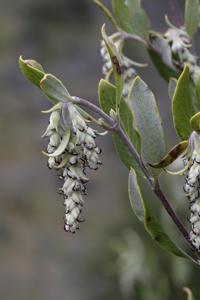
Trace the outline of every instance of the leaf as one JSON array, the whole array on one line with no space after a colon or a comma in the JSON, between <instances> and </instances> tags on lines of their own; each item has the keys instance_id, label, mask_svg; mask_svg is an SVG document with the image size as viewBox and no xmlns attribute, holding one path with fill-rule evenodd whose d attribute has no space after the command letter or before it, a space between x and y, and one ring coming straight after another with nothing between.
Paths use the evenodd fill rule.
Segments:
<instances>
[{"instance_id":1,"label":"leaf","mask_svg":"<svg viewBox=\"0 0 200 300\"><path fill-rule=\"evenodd\" d=\"M123 85L122 68L121 70L122 63L122 59L120 54L117 50L116 46L115 45L107 35L105 31L105 24L104 24L101 31L102 37L106 45L107 50L110 56L110 59L112 63L113 70L115 82L116 90L115 97L116 95L116 102L115 100L116 105L115 110L118 111L119 109L121 98L122 93Z\"/></svg>"},{"instance_id":2,"label":"leaf","mask_svg":"<svg viewBox=\"0 0 200 300\"><path fill-rule=\"evenodd\" d=\"M192 36L197 32L200 21L200 13L199 0L186 0L185 5L185 25L186 31L190 37L194 37Z\"/></svg>"},{"instance_id":3,"label":"leaf","mask_svg":"<svg viewBox=\"0 0 200 300\"><path fill-rule=\"evenodd\" d=\"M196 79L195 84L195 90L197 101L197 108L199 112L200 110L200 76Z\"/></svg>"},{"instance_id":4,"label":"leaf","mask_svg":"<svg viewBox=\"0 0 200 300\"><path fill-rule=\"evenodd\" d=\"M176 77L178 76L178 72L175 68L172 62L171 50L166 40L159 33L155 32L151 32L149 36L149 43L148 52L156 68L161 76L167 81L172 77Z\"/></svg>"},{"instance_id":5,"label":"leaf","mask_svg":"<svg viewBox=\"0 0 200 300\"><path fill-rule=\"evenodd\" d=\"M45 76L43 78L40 82L40 87L42 91L46 94L48 98L52 100L54 103L59 102L64 102L68 101L70 96L66 88L61 81L51 74L45 74Z\"/></svg>"},{"instance_id":6,"label":"leaf","mask_svg":"<svg viewBox=\"0 0 200 300\"><path fill-rule=\"evenodd\" d=\"M170 78L168 86L168 94L171 101L174 95L177 83L177 79L175 78Z\"/></svg>"},{"instance_id":7,"label":"leaf","mask_svg":"<svg viewBox=\"0 0 200 300\"><path fill-rule=\"evenodd\" d=\"M145 12L141 6L141 0L127 0L128 5L130 13L130 20L133 31L133 33L134 33L142 37L147 40L148 40L148 38L150 27L150 22Z\"/></svg>"},{"instance_id":8,"label":"leaf","mask_svg":"<svg viewBox=\"0 0 200 300\"><path fill-rule=\"evenodd\" d=\"M134 122L132 113L129 107L126 102L122 99L119 112L120 113L120 117L121 125L125 132L127 134L135 148L140 152L140 138L138 133L134 127ZM101 108L108 114L109 114L110 110L115 108L115 96L116 90L115 86L114 86L107 81L103 79L100 80L98 92L99 94L99 100ZM136 162L134 161L125 145L124 144L116 134L113 134L113 137L116 149L122 161L128 168L132 167L138 171L139 173L139 170Z\"/></svg>"},{"instance_id":9,"label":"leaf","mask_svg":"<svg viewBox=\"0 0 200 300\"><path fill-rule=\"evenodd\" d=\"M129 197L131 204L133 210L136 216L143 224L145 229L149 234L154 241L163 249L179 257L185 257L183 258L191 259L194 263L194 259L192 258L175 244L170 238L163 230L161 226L152 212L148 206L143 196L142 191L140 187L138 178L134 170L132 168L129 174L128 190L129 192Z\"/></svg>"},{"instance_id":10,"label":"leaf","mask_svg":"<svg viewBox=\"0 0 200 300\"><path fill-rule=\"evenodd\" d=\"M22 73L26 79L30 81L38 87L40 88L40 82L42 78L43 78L45 74L43 69L41 65L34 60L29 59L25 60L20 55L19 62L19 66Z\"/></svg>"},{"instance_id":11,"label":"leaf","mask_svg":"<svg viewBox=\"0 0 200 300\"><path fill-rule=\"evenodd\" d=\"M97 0L93 0L93 1L103 12L108 18L111 22L117 29L118 25L116 21L113 16L109 10L101 1Z\"/></svg>"},{"instance_id":12,"label":"leaf","mask_svg":"<svg viewBox=\"0 0 200 300\"><path fill-rule=\"evenodd\" d=\"M184 152L187 148L188 144L188 140L184 140L186 141L183 141L174 146L168 153L161 161L155 164L150 164L151 167L158 168L164 168L166 167L176 160L180 155L184 153Z\"/></svg>"},{"instance_id":13,"label":"leaf","mask_svg":"<svg viewBox=\"0 0 200 300\"><path fill-rule=\"evenodd\" d=\"M184 286L183 290L187 295L187 300L194 300L192 293L192 292L189 288L185 287Z\"/></svg>"},{"instance_id":14,"label":"leaf","mask_svg":"<svg viewBox=\"0 0 200 300\"><path fill-rule=\"evenodd\" d=\"M127 32L131 33L133 29L130 23L130 13L128 7L125 3L125 0L112 0L112 9L119 26L120 27Z\"/></svg>"},{"instance_id":15,"label":"leaf","mask_svg":"<svg viewBox=\"0 0 200 300\"><path fill-rule=\"evenodd\" d=\"M132 112L128 104L123 100L122 99L120 106L120 112L119 110L120 116L121 126L124 131L130 139L132 143L135 147L138 152L140 153L141 147L141 142L140 137L138 132L135 128L134 125L134 121Z\"/></svg>"},{"instance_id":16,"label":"leaf","mask_svg":"<svg viewBox=\"0 0 200 300\"><path fill-rule=\"evenodd\" d=\"M183 140L188 139L189 136L191 132L190 123L190 118L194 115L195 111L193 107L192 98L190 90L189 65L185 65L184 69L179 78L176 87L172 101L172 110L173 116L174 126L179 137Z\"/></svg>"},{"instance_id":17,"label":"leaf","mask_svg":"<svg viewBox=\"0 0 200 300\"><path fill-rule=\"evenodd\" d=\"M166 151L165 146L164 135L160 116L154 95L150 90L144 81L143 81L137 76L133 82L133 84L130 93L129 99L132 110L134 117L136 129L137 129L141 137L141 147L142 155L146 162L155 162L160 160L164 155Z\"/></svg>"},{"instance_id":18,"label":"leaf","mask_svg":"<svg viewBox=\"0 0 200 300\"><path fill-rule=\"evenodd\" d=\"M112 6L113 12L118 23L120 27L124 30L129 33L133 33L147 40L148 39L148 35L150 28L150 22L145 12L141 6L141 0L112 0Z\"/></svg>"},{"instance_id":19,"label":"leaf","mask_svg":"<svg viewBox=\"0 0 200 300\"><path fill-rule=\"evenodd\" d=\"M99 102L101 107L105 113L109 114L111 109L114 109L115 107L115 96L116 90L115 86L110 83L107 81L103 79L101 79L99 83L98 92L99 98Z\"/></svg>"},{"instance_id":20,"label":"leaf","mask_svg":"<svg viewBox=\"0 0 200 300\"><path fill-rule=\"evenodd\" d=\"M190 120L190 126L192 129L193 130L199 133L200 131L200 112L196 113L195 116L194 114Z\"/></svg>"}]
</instances>

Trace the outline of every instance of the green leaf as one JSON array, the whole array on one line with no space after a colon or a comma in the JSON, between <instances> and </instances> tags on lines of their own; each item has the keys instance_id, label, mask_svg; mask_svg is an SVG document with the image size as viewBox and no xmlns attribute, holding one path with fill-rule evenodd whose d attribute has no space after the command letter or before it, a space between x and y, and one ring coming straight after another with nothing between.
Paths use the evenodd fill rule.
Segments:
<instances>
[{"instance_id":1,"label":"green leaf","mask_svg":"<svg viewBox=\"0 0 200 300\"><path fill-rule=\"evenodd\" d=\"M141 137L141 145L142 155L146 162L151 163L159 161L164 155L166 151L165 146L164 135L160 116L154 95L153 94L144 81L143 81L137 76L133 82L131 90L129 99L132 110L134 117L136 129L137 129Z\"/></svg>"},{"instance_id":2,"label":"green leaf","mask_svg":"<svg viewBox=\"0 0 200 300\"><path fill-rule=\"evenodd\" d=\"M111 109L113 109L115 108L115 104L116 98L115 100L116 87L107 81L103 79L101 79L99 83L98 92L99 98L99 102L101 107L105 113L109 114Z\"/></svg>"},{"instance_id":3,"label":"green leaf","mask_svg":"<svg viewBox=\"0 0 200 300\"><path fill-rule=\"evenodd\" d=\"M112 9L115 17L118 23L119 27L120 27L127 32L131 33L133 29L130 23L130 13L128 7L125 3L125 0L112 0Z\"/></svg>"},{"instance_id":4,"label":"green leaf","mask_svg":"<svg viewBox=\"0 0 200 300\"><path fill-rule=\"evenodd\" d=\"M166 167L176 160L187 148L188 144L188 140L184 140L186 141L183 141L174 146L168 153L161 161L155 164L151 164L149 165L155 168L164 168Z\"/></svg>"},{"instance_id":5,"label":"green leaf","mask_svg":"<svg viewBox=\"0 0 200 300\"><path fill-rule=\"evenodd\" d=\"M200 133L200 112L196 113L195 116L194 114L190 120L190 125L191 129L199 133Z\"/></svg>"},{"instance_id":6,"label":"green leaf","mask_svg":"<svg viewBox=\"0 0 200 300\"><path fill-rule=\"evenodd\" d=\"M105 24L104 24L101 31L102 37L106 45L107 50L110 56L110 59L112 63L113 70L115 82L116 90L115 97L116 95L116 102L115 100L116 105L115 110L117 111L119 110L122 93L123 85L122 69L121 68L122 64L122 60L121 55L118 51L115 45L107 35L105 31Z\"/></svg>"},{"instance_id":7,"label":"green leaf","mask_svg":"<svg viewBox=\"0 0 200 300\"><path fill-rule=\"evenodd\" d=\"M131 204L133 210L138 219L143 223L145 229L149 234L154 241L163 249L179 257L183 257L189 259L190 259L194 262L193 258L189 257L186 253L175 244L165 232L148 206L146 201L142 193L137 175L133 169L130 170L129 176L128 189L129 193L129 197Z\"/></svg>"},{"instance_id":8,"label":"green leaf","mask_svg":"<svg viewBox=\"0 0 200 300\"><path fill-rule=\"evenodd\" d=\"M140 138L138 133L134 127L134 122L132 113L129 107L126 102L122 99L120 106L120 110L119 110L121 125L123 129L130 139L132 143L138 152L140 152ZM116 90L115 86L114 86L107 81L103 79L100 80L98 92L99 94L99 100L101 108L108 114L109 114L110 110L115 108L115 104L116 98L115 96ZM124 144L119 138L116 134L113 134L113 137L116 149L122 161L128 168L132 167L138 171L139 173L139 171L138 167L136 163L132 158L128 150Z\"/></svg>"},{"instance_id":9,"label":"green leaf","mask_svg":"<svg viewBox=\"0 0 200 300\"><path fill-rule=\"evenodd\" d=\"M192 293L192 292L189 288L185 287L184 286L183 290L187 295L187 300L194 300Z\"/></svg>"},{"instance_id":10,"label":"green leaf","mask_svg":"<svg viewBox=\"0 0 200 300\"><path fill-rule=\"evenodd\" d=\"M45 74L45 75L41 81L40 82L40 86L41 90L45 93L50 100L55 103L58 102L64 102L68 101L70 96L66 88L61 81L51 74Z\"/></svg>"},{"instance_id":11,"label":"green leaf","mask_svg":"<svg viewBox=\"0 0 200 300\"><path fill-rule=\"evenodd\" d=\"M188 34L191 38L195 34L198 29L200 21L200 13L199 0L186 0L185 5L185 27Z\"/></svg>"},{"instance_id":12,"label":"green leaf","mask_svg":"<svg viewBox=\"0 0 200 300\"><path fill-rule=\"evenodd\" d=\"M169 46L166 40L159 33L155 32L151 32L149 36L149 41L150 41L148 49L148 52L157 70L162 77L167 81L172 77L176 77L178 76L178 72L173 65L172 60L171 51Z\"/></svg>"},{"instance_id":13,"label":"green leaf","mask_svg":"<svg viewBox=\"0 0 200 300\"><path fill-rule=\"evenodd\" d=\"M115 19L107 7L99 0L93 0L96 4L108 18L111 22L117 29L118 25Z\"/></svg>"},{"instance_id":14,"label":"green leaf","mask_svg":"<svg viewBox=\"0 0 200 300\"><path fill-rule=\"evenodd\" d=\"M196 79L195 84L195 90L197 102L197 108L199 112L200 110L200 76Z\"/></svg>"},{"instance_id":15,"label":"green leaf","mask_svg":"<svg viewBox=\"0 0 200 300\"><path fill-rule=\"evenodd\" d=\"M40 82L42 78L43 78L45 74L43 69L41 65L37 62L34 60L29 59L25 60L20 55L19 62L19 66L22 73L26 79L30 81L38 87L40 88Z\"/></svg>"},{"instance_id":16,"label":"green leaf","mask_svg":"<svg viewBox=\"0 0 200 300\"><path fill-rule=\"evenodd\" d=\"M178 80L172 101L172 110L173 116L174 126L179 137L183 140L188 139L189 136L191 132L190 123L190 118L194 115L195 111L193 107L192 98L190 88L189 66L185 65L184 69Z\"/></svg>"},{"instance_id":17,"label":"green leaf","mask_svg":"<svg viewBox=\"0 0 200 300\"><path fill-rule=\"evenodd\" d=\"M143 38L147 40L148 39L148 35L150 28L150 23L148 18L145 12L141 6L141 0L112 0L112 9L119 26L120 27L127 32L136 34Z\"/></svg>"}]
</instances>

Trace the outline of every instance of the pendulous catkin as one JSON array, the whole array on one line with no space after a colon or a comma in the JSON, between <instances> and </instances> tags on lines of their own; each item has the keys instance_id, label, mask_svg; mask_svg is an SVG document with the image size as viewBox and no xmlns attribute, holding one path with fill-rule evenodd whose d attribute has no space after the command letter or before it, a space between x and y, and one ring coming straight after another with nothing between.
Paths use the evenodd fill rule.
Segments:
<instances>
[{"instance_id":1,"label":"pendulous catkin","mask_svg":"<svg viewBox=\"0 0 200 300\"><path fill-rule=\"evenodd\" d=\"M63 186L58 190L63 194L65 211L64 214L64 231L75 233L78 228L79 230L79 223L82 221L80 216L84 202L83 197L86 193L86 184L89 179L86 175L86 169L88 168L96 170L101 163L99 156L101 149L96 144L96 138L100 133L88 126L87 121L79 112L75 106L71 103L59 103L49 110L50 115L49 120L49 124L43 136L49 138L49 142L47 146L47 153L45 153L48 157L48 168L57 170L60 174L59 178L63 181Z\"/></svg>"}]
</instances>

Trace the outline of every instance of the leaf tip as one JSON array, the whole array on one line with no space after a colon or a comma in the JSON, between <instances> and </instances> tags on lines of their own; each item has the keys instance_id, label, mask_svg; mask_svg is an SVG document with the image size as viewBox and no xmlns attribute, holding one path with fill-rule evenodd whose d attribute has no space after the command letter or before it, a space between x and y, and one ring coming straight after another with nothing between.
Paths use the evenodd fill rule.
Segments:
<instances>
[{"instance_id":1,"label":"leaf tip","mask_svg":"<svg viewBox=\"0 0 200 300\"><path fill-rule=\"evenodd\" d=\"M190 124L191 128L197 132L200 132L200 112L197 113L191 117L190 122Z\"/></svg>"}]
</instances>

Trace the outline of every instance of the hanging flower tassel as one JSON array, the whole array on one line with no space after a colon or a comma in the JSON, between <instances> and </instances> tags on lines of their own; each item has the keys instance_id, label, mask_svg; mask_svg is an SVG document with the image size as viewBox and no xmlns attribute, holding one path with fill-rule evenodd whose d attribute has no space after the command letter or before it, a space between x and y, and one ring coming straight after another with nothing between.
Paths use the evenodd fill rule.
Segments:
<instances>
[{"instance_id":1,"label":"hanging flower tassel","mask_svg":"<svg viewBox=\"0 0 200 300\"><path fill-rule=\"evenodd\" d=\"M184 163L187 167L187 171L185 173L185 179L184 190L189 201L189 206L190 214L189 221L191 225L190 239L194 247L198 250L200 250L200 137L199 133L193 131L189 139L189 145L186 154L183 159Z\"/></svg>"},{"instance_id":2,"label":"hanging flower tassel","mask_svg":"<svg viewBox=\"0 0 200 300\"><path fill-rule=\"evenodd\" d=\"M86 175L85 170L88 168L96 170L101 163L99 156L101 151L99 147L97 147L95 139L100 134L95 130L86 125L86 121L78 111L74 105L70 103L63 104L59 103L49 110L50 115L49 120L49 124L43 136L49 138L49 142L47 148L47 153L43 153L48 156L48 167L51 169L55 169L61 172L60 179L63 180L63 184L59 191L63 194L65 211L64 216L64 231L75 233L78 228L79 230L79 223L82 221L80 217L84 201L82 196L86 194L86 184L89 179Z\"/></svg>"},{"instance_id":3,"label":"hanging flower tassel","mask_svg":"<svg viewBox=\"0 0 200 300\"><path fill-rule=\"evenodd\" d=\"M174 64L177 68L181 70L184 68L184 64L187 63L190 67L190 74L193 81L196 82L200 75L200 69L198 57L194 55L191 51L191 41L184 27L178 28L177 28L168 22L168 24L171 28L168 29L164 35L164 37L168 43L171 50L172 58Z\"/></svg>"},{"instance_id":4,"label":"hanging flower tassel","mask_svg":"<svg viewBox=\"0 0 200 300\"><path fill-rule=\"evenodd\" d=\"M188 198L189 202L190 215L189 219L192 229L190 233L190 239L193 245L196 249L200 250L200 147L199 149L200 135L195 132L194 131L190 138L193 144L191 150L192 150L191 157L188 157L187 160L189 162L189 166L187 171L185 174L185 181L184 190Z\"/></svg>"},{"instance_id":5,"label":"hanging flower tassel","mask_svg":"<svg viewBox=\"0 0 200 300\"><path fill-rule=\"evenodd\" d=\"M195 248L199 251L200 249L200 133L199 128L200 113L198 113L192 117L190 121L191 128L195 129L191 134L188 140L183 141L178 144L172 148L170 152L159 162L155 164L149 164L155 168L164 168L169 174L174 175L184 175L185 181L183 188L184 192L188 199L189 203L189 207L190 215L188 219L191 225L191 230L189 235L191 242ZM184 166L181 170L173 172L165 168L170 165L174 161L179 157L182 159Z\"/></svg>"}]
</instances>

